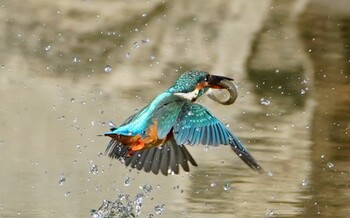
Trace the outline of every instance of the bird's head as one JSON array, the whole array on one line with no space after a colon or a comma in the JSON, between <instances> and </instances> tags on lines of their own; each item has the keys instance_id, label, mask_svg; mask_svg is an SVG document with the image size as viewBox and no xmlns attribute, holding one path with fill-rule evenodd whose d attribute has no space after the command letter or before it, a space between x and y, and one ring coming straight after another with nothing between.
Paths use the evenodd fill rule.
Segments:
<instances>
[{"instance_id":1,"label":"bird's head","mask_svg":"<svg viewBox=\"0 0 350 218\"><path fill-rule=\"evenodd\" d=\"M213 75L203 71L192 70L193 71L188 71L184 73L178 78L176 82L169 90L171 92L179 96L191 101L195 101L199 97L205 93L209 88L216 89L227 89L232 88L227 86L227 82L234 80L228 77Z\"/></svg>"}]
</instances>

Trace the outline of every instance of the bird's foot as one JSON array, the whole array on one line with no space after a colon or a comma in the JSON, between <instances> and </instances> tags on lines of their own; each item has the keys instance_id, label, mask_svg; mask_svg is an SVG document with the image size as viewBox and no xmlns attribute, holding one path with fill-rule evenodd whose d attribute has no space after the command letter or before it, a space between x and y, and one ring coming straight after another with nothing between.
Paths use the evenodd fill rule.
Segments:
<instances>
[{"instance_id":1,"label":"bird's foot","mask_svg":"<svg viewBox=\"0 0 350 218\"><path fill-rule=\"evenodd\" d=\"M132 146L131 149L133 151L137 151L141 150L145 147L145 143L141 140L139 140L136 145Z\"/></svg>"}]
</instances>

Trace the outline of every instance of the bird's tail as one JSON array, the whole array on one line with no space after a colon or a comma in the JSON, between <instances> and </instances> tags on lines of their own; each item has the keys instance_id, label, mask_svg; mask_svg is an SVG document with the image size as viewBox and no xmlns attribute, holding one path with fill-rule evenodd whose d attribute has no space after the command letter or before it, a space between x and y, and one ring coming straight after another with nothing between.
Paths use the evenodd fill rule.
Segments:
<instances>
[{"instance_id":1,"label":"bird's tail","mask_svg":"<svg viewBox=\"0 0 350 218\"><path fill-rule=\"evenodd\" d=\"M238 139L232 134L230 134L229 143L231 147L232 150L246 163L249 167L255 171L259 171L257 172L262 173L266 172L263 169L257 162L253 157Z\"/></svg>"}]
</instances>

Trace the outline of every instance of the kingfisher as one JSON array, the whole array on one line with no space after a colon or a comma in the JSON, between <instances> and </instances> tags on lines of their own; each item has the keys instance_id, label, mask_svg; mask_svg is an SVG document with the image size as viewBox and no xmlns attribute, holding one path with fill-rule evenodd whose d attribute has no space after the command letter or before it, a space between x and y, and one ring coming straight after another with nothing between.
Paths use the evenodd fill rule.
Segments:
<instances>
[{"instance_id":1,"label":"kingfisher","mask_svg":"<svg viewBox=\"0 0 350 218\"><path fill-rule=\"evenodd\" d=\"M184 73L178 78L174 85L160 94L149 104L128 118L118 127L112 124L110 131L103 134L112 138L107 146L105 153L111 158L120 160L126 165L138 170L142 170L156 174L160 172L164 175L173 174L179 174L180 165L185 172L189 172L189 165L198 166L196 162L187 149L185 145L206 145L210 146L227 145L252 169L260 173L264 172L262 168L235 135L205 107L197 103L196 100L211 89L227 89L230 94L230 99L226 101L221 101L212 94L208 96L219 103L228 105L233 103L237 96L237 91L232 79L227 77L210 74L204 71L196 70L191 70Z\"/></svg>"}]
</instances>

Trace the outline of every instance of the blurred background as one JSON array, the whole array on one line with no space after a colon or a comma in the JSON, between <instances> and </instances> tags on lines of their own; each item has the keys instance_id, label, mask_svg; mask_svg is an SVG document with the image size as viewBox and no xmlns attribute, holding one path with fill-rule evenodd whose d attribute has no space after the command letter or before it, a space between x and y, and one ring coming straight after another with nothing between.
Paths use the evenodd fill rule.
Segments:
<instances>
[{"instance_id":1,"label":"blurred background","mask_svg":"<svg viewBox=\"0 0 350 218\"><path fill-rule=\"evenodd\" d=\"M28 0L0 0L0 173L0 217L74 217L105 217L113 210L120 210L118 217L200 217L345 217L350 213L350 129L350 0L307 0L161 1L62 0L58 1ZM234 105L222 106L203 96L199 102L205 105L235 133L267 171L266 175L259 175L253 172L226 146L215 148L202 146L188 147L199 165L188 173L171 176L154 175L125 168L119 161L111 160L103 154L109 139L98 135L108 130L108 121L119 124L136 110L144 106L158 94L172 85L178 76L187 69L198 69L234 78L240 96Z\"/></svg>"}]
</instances>

